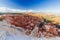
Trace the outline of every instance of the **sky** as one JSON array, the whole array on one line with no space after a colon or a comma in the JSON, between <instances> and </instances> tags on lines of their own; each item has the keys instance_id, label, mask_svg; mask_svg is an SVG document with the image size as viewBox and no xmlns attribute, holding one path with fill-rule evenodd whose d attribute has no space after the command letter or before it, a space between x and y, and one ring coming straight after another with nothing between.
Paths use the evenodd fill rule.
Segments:
<instances>
[{"instance_id":1,"label":"sky","mask_svg":"<svg viewBox=\"0 0 60 40\"><path fill-rule=\"evenodd\" d=\"M49 11L47 12L51 11L56 12L60 12L60 0L0 0L0 7L4 7L14 9L26 10L30 10L43 11Z\"/></svg>"}]
</instances>

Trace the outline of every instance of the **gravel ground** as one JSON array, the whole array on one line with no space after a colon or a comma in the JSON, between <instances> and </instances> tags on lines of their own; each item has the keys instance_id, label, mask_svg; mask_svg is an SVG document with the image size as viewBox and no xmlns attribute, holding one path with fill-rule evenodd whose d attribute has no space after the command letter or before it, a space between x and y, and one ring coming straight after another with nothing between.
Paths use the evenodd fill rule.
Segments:
<instances>
[{"instance_id":1,"label":"gravel ground","mask_svg":"<svg viewBox=\"0 0 60 40\"><path fill-rule=\"evenodd\" d=\"M0 21L0 31L6 31L6 32L3 32L3 33L5 33L6 35L5 35L5 39L4 40L60 40L60 37L51 37L51 38L45 38L46 37L36 38L36 37L27 36L21 32L20 30L17 30L18 29L10 28L11 25L8 24L6 21ZM2 34L3 37L4 35ZM2 32L1 32L2 33ZM1 34L0 35L1 35ZM1 38L1 37L0 37ZM3 40L3 39L2 40Z\"/></svg>"}]
</instances>

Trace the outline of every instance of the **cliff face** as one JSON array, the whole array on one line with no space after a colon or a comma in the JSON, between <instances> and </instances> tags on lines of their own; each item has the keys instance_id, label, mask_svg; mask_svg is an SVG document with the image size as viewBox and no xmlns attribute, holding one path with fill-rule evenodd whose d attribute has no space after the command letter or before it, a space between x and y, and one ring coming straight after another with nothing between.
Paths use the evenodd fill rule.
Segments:
<instances>
[{"instance_id":1,"label":"cliff face","mask_svg":"<svg viewBox=\"0 0 60 40\"><path fill-rule=\"evenodd\" d=\"M43 34L45 37L48 36L48 37L59 36L60 34L59 33L60 33L60 31L58 31L59 28L58 27L56 27L56 25L52 22L52 20L48 20L48 18L51 18L51 16L48 16L46 17L46 15L44 16L42 14L6 14L5 16L2 17L12 25L16 26L16 27L20 27L24 29L26 35L27 34L28 35L31 34L31 32L37 27L36 31L34 31L34 36L40 37ZM49 17L47 18L47 17ZM40 15L41 15L41 16ZM54 18L54 17L53 18Z\"/></svg>"}]
</instances>

